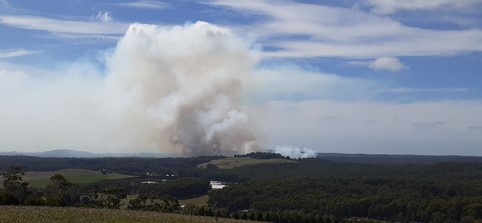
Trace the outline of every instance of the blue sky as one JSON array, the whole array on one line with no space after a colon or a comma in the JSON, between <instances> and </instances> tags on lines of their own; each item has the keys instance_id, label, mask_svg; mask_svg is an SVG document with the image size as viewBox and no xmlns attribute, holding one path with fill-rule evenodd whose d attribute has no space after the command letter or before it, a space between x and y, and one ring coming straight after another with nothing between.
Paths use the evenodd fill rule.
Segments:
<instances>
[{"instance_id":1,"label":"blue sky","mask_svg":"<svg viewBox=\"0 0 482 223\"><path fill-rule=\"evenodd\" d=\"M482 155L482 114L482 98L482 3L477 0L400 0L282 1L271 0L247 1L225 0L177 1L134 0L116 1L47 0L43 1L19 0L0 0L0 71L11 72L47 73L73 63L85 62L101 72L105 67L105 56L112 52L131 23L143 23L164 26L180 25L202 21L231 29L240 38L247 41L260 57L256 70L259 74L277 72L265 80L267 88L254 92L254 110L275 110L275 114L260 123L268 147L284 144L310 148L324 152L448 154ZM406 122L394 123L388 121L405 116ZM292 130L282 130L284 125L293 126Z\"/></svg>"}]
</instances>

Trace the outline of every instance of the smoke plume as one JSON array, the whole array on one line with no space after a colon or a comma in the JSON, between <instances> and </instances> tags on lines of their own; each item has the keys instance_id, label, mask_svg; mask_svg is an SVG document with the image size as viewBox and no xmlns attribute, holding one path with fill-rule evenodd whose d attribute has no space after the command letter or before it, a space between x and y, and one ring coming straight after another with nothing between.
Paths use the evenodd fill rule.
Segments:
<instances>
[{"instance_id":1,"label":"smoke plume","mask_svg":"<svg viewBox=\"0 0 482 223\"><path fill-rule=\"evenodd\" d=\"M246 45L228 30L202 22L190 25L167 28L137 24L131 25L123 39L119 43L109 63L109 75L106 83L127 100L124 106L130 107L124 115L123 119L132 121L130 125L154 130L146 133L163 148L175 148L189 155L222 154L230 154L252 149L255 144L255 136L252 131L249 118L242 103L243 86L248 80L255 61Z\"/></svg>"},{"instance_id":2,"label":"smoke plume","mask_svg":"<svg viewBox=\"0 0 482 223\"><path fill-rule=\"evenodd\" d=\"M107 57L106 70L101 72L84 62L57 72L65 74L51 74L46 77L41 77L23 72L0 70L0 88L1 92L0 99L0 132L4 136L0 141L0 145L5 149L30 150L40 148L77 148L95 151L123 151L135 149L181 153L192 156L201 155L241 153L258 149L250 118L245 109L245 89L257 60L247 44L226 29L202 22L181 26L167 27L139 24L132 24L111 55Z\"/></svg>"},{"instance_id":3,"label":"smoke plume","mask_svg":"<svg viewBox=\"0 0 482 223\"><path fill-rule=\"evenodd\" d=\"M276 146L274 150L275 153L278 153L284 156L288 156L291 158L315 158L317 154L313 149L309 148L303 148L286 145L281 145L283 146Z\"/></svg>"}]
</instances>

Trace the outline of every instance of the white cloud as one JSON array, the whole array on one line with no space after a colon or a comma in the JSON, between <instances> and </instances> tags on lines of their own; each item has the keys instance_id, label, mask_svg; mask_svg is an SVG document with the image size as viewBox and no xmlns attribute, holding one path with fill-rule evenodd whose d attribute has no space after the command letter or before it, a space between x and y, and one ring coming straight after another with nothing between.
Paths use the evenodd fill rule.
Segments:
<instances>
[{"instance_id":1,"label":"white cloud","mask_svg":"<svg viewBox=\"0 0 482 223\"><path fill-rule=\"evenodd\" d=\"M109 3L109 5L119 6L124 7L129 7L147 9L162 9L169 8L170 6L170 4L166 2L153 0L140 0L138 1L129 2L121 3Z\"/></svg>"},{"instance_id":2,"label":"white cloud","mask_svg":"<svg viewBox=\"0 0 482 223\"><path fill-rule=\"evenodd\" d=\"M6 25L23 29L40 30L49 32L54 35L68 35L72 37L77 34L79 38L85 38L91 35L97 37L103 37L110 38L114 36L119 36L125 32L129 25L128 23L109 22L75 21L51 19L43 17L29 16L5 15L0 15L0 24Z\"/></svg>"},{"instance_id":3,"label":"white cloud","mask_svg":"<svg viewBox=\"0 0 482 223\"><path fill-rule=\"evenodd\" d=\"M425 10L448 9L452 8L457 9L465 8L482 3L478 0L364 0L364 4L371 6L374 13L383 14L391 14L396 12L400 10Z\"/></svg>"},{"instance_id":4,"label":"white cloud","mask_svg":"<svg viewBox=\"0 0 482 223\"><path fill-rule=\"evenodd\" d=\"M41 51L35 51L27 50L20 48L22 49L8 50L0 51L0 59L7 58L17 57L24 56L41 53Z\"/></svg>"},{"instance_id":5,"label":"white cloud","mask_svg":"<svg viewBox=\"0 0 482 223\"><path fill-rule=\"evenodd\" d=\"M403 69L407 69L407 68L404 64L400 62L398 58L394 57L379 57L374 60L369 62L368 66L372 69L377 70L384 70L388 71L393 72L399 71Z\"/></svg>"},{"instance_id":6,"label":"white cloud","mask_svg":"<svg viewBox=\"0 0 482 223\"><path fill-rule=\"evenodd\" d=\"M3 137L0 141L3 150L39 150L57 148L65 146L70 141L72 148L79 148L90 143L85 141L86 137L102 146L101 140L98 135L109 129L107 120L98 113L92 112L92 108L97 106L96 102L101 92L98 85L100 77L95 76L99 73L96 69L85 64L70 64L69 68L49 72L37 73L32 73L7 66L0 65L0 123L0 133ZM28 137L30 140L21 140L22 137Z\"/></svg>"},{"instance_id":7,"label":"white cloud","mask_svg":"<svg viewBox=\"0 0 482 223\"><path fill-rule=\"evenodd\" d=\"M349 64L347 65L368 67L375 70L383 70L393 72L399 71L404 69L408 69L408 66L407 66L401 62L398 58L394 57L379 57L375 59L370 61L360 61L362 60L354 61L350 61L346 63Z\"/></svg>"},{"instance_id":8,"label":"white cloud","mask_svg":"<svg viewBox=\"0 0 482 223\"><path fill-rule=\"evenodd\" d=\"M268 47L281 49L263 53L267 57L327 57L366 58L412 56L426 56L459 54L467 52L482 51L482 29L440 30L416 27L403 24L389 17L377 15L357 9L336 7L285 1L248 0L244 1L228 0L212 0L208 4L233 10L244 13L264 16L258 21L251 25L244 24L234 28L244 33L253 33L258 36L262 44ZM302 39L289 37L304 37Z\"/></svg>"},{"instance_id":9,"label":"white cloud","mask_svg":"<svg viewBox=\"0 0 482 223\"><path fill-rule=\"evenodd\" d=\"M110 22L114 19L113 18L109 12L107 11L99 11L95 18L97 20L103 22Z\"/></svg>"},{"instance_id":10,"label":"white cloud","mask_svg":"<svg viewBox=\"0 0 482 223\"><path fill-rule=\"evenodd\" d=\"M314 100L312 101L284 101L270 102L259 106L253 110L254 118L265 134L268 147L273 148L279 144L295 145L312 148L317 151L326 152L366 153L435 154L482 155L480 135L480 131L475 131L474 126L482 126L482 101L448 101L401 103L366 101L348 101Z\"/></svg>"}]
</instances>

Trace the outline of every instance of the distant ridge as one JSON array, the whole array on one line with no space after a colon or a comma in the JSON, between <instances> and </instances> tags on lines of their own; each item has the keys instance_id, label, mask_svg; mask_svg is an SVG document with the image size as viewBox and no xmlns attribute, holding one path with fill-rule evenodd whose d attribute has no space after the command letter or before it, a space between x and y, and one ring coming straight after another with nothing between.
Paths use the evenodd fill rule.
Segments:
<instances>
[{"instance_id":1,"label":"distant ridge","mask_svg":"<svg viewBox=\"0 0 482 223\"><path fill-rule=\"evenodd\" d=\"M13 151L7 152L0 152L0 156L31 156L38 157L61 158L90 158L111 157L156 157L154 158L161 157L167 157L167 154L147 153L94 153L83 151L74 150L66 149L57 149L53 150L39 152L17 152Z\"/></svg>"},{"instance_id":2,"label":"distant ridge","mask_svg":"<svg viewBox=\"0 0 482 223\"><path fill-rule=\"evenodd\" d=\"M0 152L0 155L7 156L30 156L43 157L47 157L58 158L56 157L68 158L73 157L84 158L98 157L98 155L93 153L82 151L73 150L65 149L55 149L57 150L52 150L41 152L34 153L30 152L17 152L13 151L9 152Z\"/></svg>"},{"instance_id":3,"label":"distant ridge","mask_svg":"<svg viewBox=\"0 0 482 223\"><path fill-rule=\"evenodd\" d=\"M482 163L482 157L478 156L441 155L409 155L373 154L359 154L337 153L318 153L316 158L337 162L353 163L382 164L403 164L418 163L427 164L448 162L453 163ZM7 152L0 152L0 156L29 156L51 158L91 158L114 157L127 157L156 158L179 157L179 155L172 154L150 153L94 153L83 151L64 149L56 149L42 152L17 152L13 151Z\"/></svg>"},{"instance_id":4,"label":"distant ridge","mask_svg":"<svg viewBox=\"0 0 482 223\"><path fill-rule=\"evenodd\" d=\"M55 149L57 150L53 150L41 152L37 154L37 156L42 157L83 157L87 158L91 157L95 157L97 156L96 154L84 151L71 150L65 149Z\"/></svg>"}]
</instances>

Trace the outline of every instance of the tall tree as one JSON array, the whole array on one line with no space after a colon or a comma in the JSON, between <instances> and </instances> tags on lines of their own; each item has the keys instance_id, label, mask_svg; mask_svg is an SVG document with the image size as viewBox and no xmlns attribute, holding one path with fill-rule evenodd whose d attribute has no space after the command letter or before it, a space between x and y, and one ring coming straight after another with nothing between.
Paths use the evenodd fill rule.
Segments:
<instances>
[{"instance_id":1,"label":"tall tree","mask_svg":"<svg viewBox=\"0 0 482 223\"><path fill-rule=\"evenodd\" d=\"M22 178L25 174L21 167L19 166L10 166L7 171L3 172L2 173L4 190L7 196L12 196L16 200L12 202L19 203L23 203L27 197L28 195L28 182L24 182Z\"/></svg>"},{"instance_id":2,"label":"tall tree","mask_svg":"<svg viewBox=\"0 0 482 223\"><path fill-rule=\"evenodd\" d=\"M120 207L120 200L126 197L126 195L123 189L118 187L111 187L109 186L100 191L100 195L99 198L101 202L103 207L105 207L113 209L119 209Z\"/></svg>"},{"instance_id":3,"label":"tall tree","mask_svg":"<svg viewBox=\"0 0 482 223\"><path fill-rule=\"evenodd\" d=\"M50 182L45 188L45 193L47 197L48 204L54 206L71 206L80 201L79 188L78 184L74 184L68 181L62 174L56 174L50 178Z\"/></svg>"}]
</instances>

